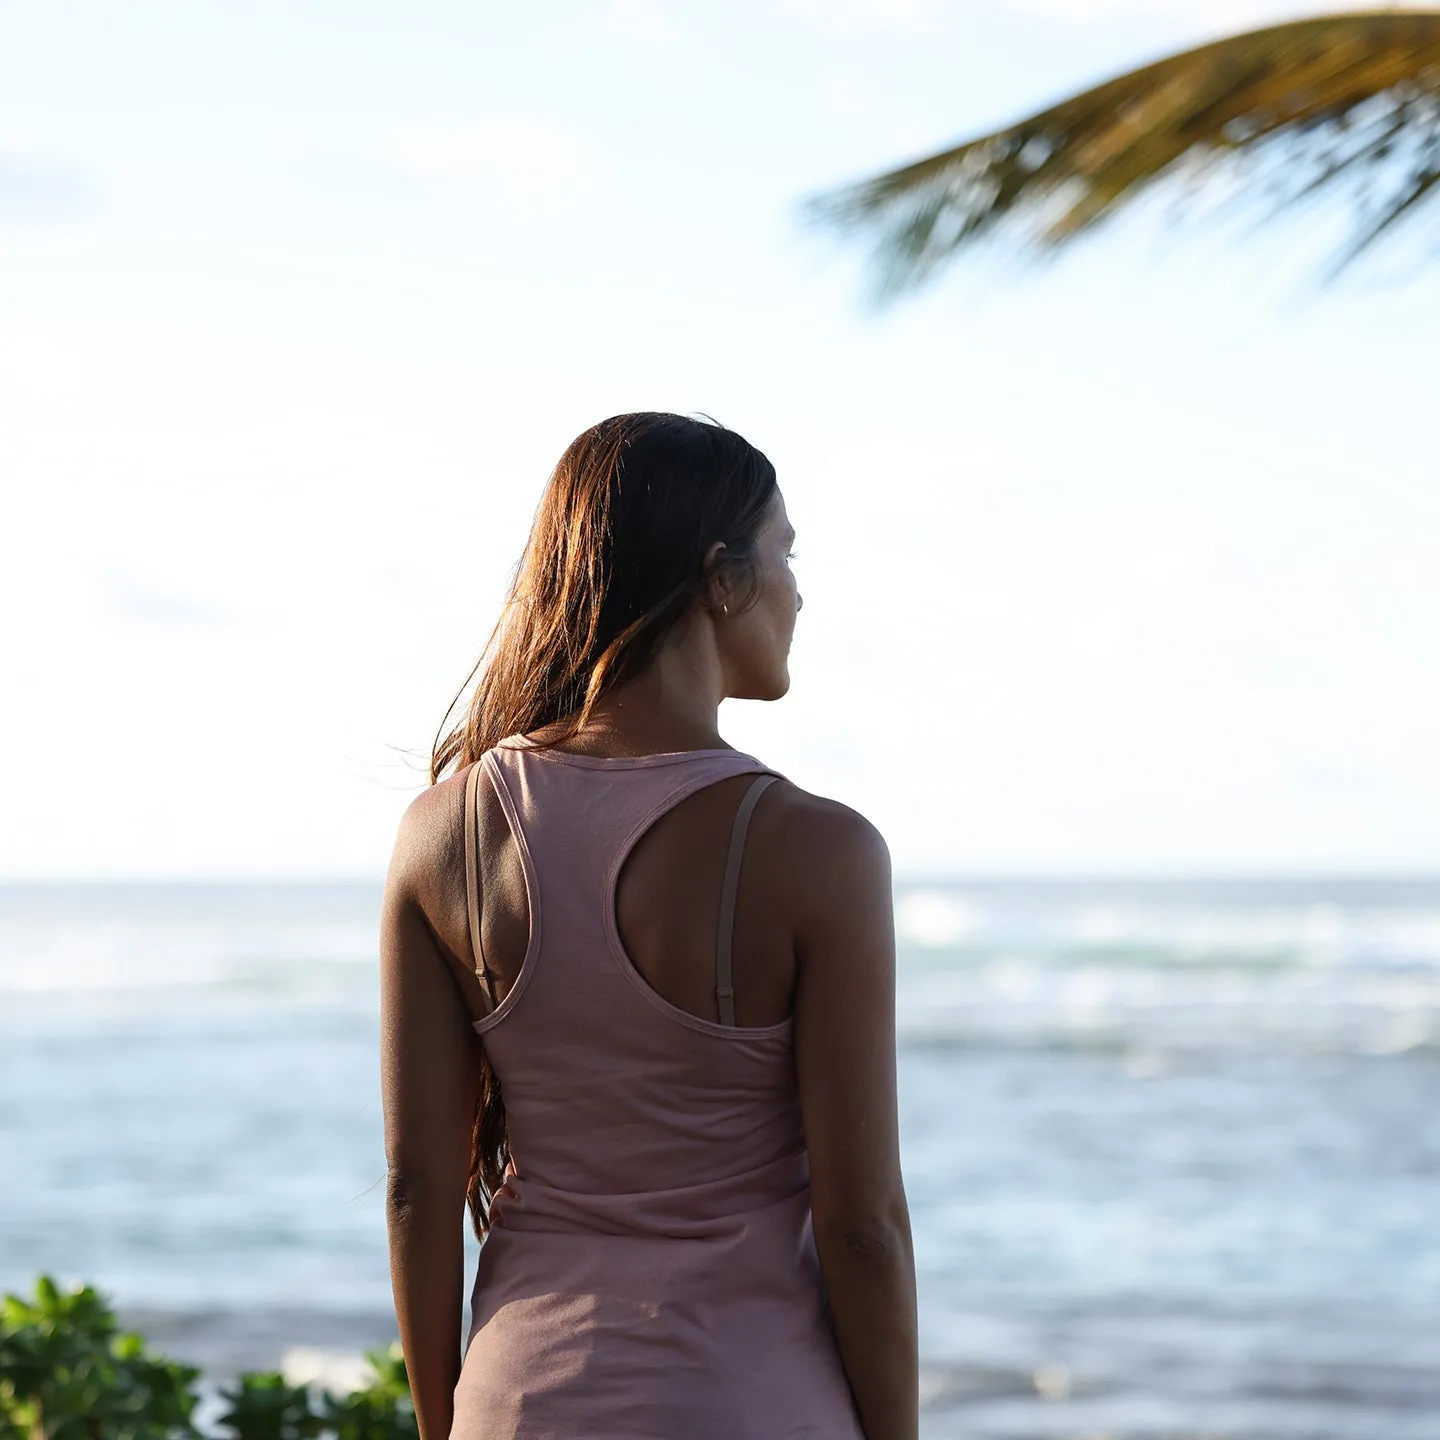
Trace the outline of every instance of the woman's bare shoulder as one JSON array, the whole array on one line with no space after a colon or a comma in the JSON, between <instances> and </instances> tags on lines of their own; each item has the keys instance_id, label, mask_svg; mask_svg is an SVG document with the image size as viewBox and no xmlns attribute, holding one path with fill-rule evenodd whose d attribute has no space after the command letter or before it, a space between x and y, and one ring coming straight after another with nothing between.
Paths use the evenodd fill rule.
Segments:
<instances>
[{"instance_id":1,"label":"woman's bare shoulder","mask_svg":"<svg viewBox=\"0 0 1440 1440\"><path fill-rule=\"evenodd\" d=\"M464 794L468 766L422 790L412 799L401 816L390 866L391 882L402 887L428 913L447 908L440 901L452 891L455 878L464 876L463 823Z\"/></svg>"},{"instance_id":2,"label":"woman's bare shoulder","mask_svg":"<svg viewBox=\"0 0 1440 1440\"><path fill-rule=\"evenodd\" d=\"M807 791L784 778L773 786L765 801L771 806L768 829L774 856L782 859L803 892L819 904L831 905L848 897L855 900L875 889L881 887L888 893L891 873L889 850L882 833L866 816L842 802Z\"/></svg>"},{"instance_id":3,"label":"woman's bare shoulder","mask_svg":"<svg viewBox=\"0 0 1440 1440\"><path fill-rule=\"evenodd\" d=\"M808 791L782 776L772 788L768 803L777 821L791 838L830 848L885 846L883 837L877 827L862 813L840 801Z\"/></svg>"}]
</instances>

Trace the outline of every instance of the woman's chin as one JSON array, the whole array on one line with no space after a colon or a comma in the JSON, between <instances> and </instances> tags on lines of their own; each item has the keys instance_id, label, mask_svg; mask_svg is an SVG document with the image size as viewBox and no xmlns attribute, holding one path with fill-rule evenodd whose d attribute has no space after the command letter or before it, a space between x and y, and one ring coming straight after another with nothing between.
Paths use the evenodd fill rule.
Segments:
<instances>
[{"instance_id":1,"label":"woman's chin","mask_svg":"<svg viewBox=\"0 0 1440 1440\"><path fill-rule=\"evenodd\" d=\"M786 673L779 676L747 684L728 693L727 698L751 701L760 701L765 702L777 700L785 696L790 688L790 678Z\"/></svg>"},{"instance_id":2,"label":"woman's chin","mask_svg":"<svg viewBox=\"0 0 1440 1440\"><path fill-rule=\"evenodd\" d=\"M754 698L766 701L774 701L782 698L787 694L790 687L790 678L787 667L778 676L773 677L762 693L757 694Z\"/></svg>"}]
</instances>

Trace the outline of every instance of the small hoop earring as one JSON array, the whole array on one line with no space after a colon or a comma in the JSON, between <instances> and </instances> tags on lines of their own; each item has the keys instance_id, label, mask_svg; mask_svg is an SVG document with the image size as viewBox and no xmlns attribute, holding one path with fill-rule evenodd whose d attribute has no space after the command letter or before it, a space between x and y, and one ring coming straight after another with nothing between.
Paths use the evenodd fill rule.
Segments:
<instances>
[{"instance_id":1,"label":"small hoop earring","mask_svg":"<svg viewBox=\"0 0 1440 1440\"><path fill-rule=\"evenodd\" d=\"M728 602L722 605L722 616L728 619Z\"/></svg>"}]
</instances>

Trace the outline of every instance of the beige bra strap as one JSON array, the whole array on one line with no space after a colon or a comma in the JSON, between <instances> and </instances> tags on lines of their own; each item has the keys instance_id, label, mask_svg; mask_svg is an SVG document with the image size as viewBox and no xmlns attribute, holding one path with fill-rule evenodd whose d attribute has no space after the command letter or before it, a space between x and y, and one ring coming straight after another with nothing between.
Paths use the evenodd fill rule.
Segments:
<instances>
[{"instance_id":1,"label":"beige bra strap","mask_svg":"<svg viewBox=\"0 0 1440 1440\"><path fill-rule=\"evenodd\" d=\"M472 765L466 781L464 804L464 825L467 916L473 954L482 971L490 1007L494 1007L494 982L484 957L481 935L481 913L479 888L478 841L478 785L484 761L478 761Z\"/></svg>"},{"instance_id":2,"label":"beige bra strap","mask_svg":"<svg viewBox=\"0 0 1440 1440\"><path fill-rule=\"evenodd\" d=\"M746 831L755 806L764 790L779 777L771 774L762 774L755 779L745 792L735 817L723 880L716 958L717 998L721 1023L731 1026L736 1025L732 964L732 942L735 910Z\"/></svg>"}]
</instances>

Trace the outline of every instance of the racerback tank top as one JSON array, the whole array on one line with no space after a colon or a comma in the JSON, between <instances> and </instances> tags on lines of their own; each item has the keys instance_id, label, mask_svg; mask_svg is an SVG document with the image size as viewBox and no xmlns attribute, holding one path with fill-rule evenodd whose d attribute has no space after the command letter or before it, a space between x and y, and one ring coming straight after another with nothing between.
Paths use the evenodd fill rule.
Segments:
<instances>
[{"instance_id":1,"label":"racerback tank top","mask_svg":"<svg viewBox=\"0 0 1440 1440\"><path fill-rule=\"evenodd\" d=\"M726 749L616 758L558 753L515 736L486 753L467 778L467 854L474 874L474 784L492 783L521 855L530 912L530 940L519 974L497 1008L475 1023L504 1095L512 1159L505 1183L494 1198L472 1299L471 1334L456 1397L454 1436L477 1440L583 1436L590 1440L820 1436L859 1440L860 1432L831 1329L810 1226L808 1169L794 1067L792 1019L763 1028L736 1027L727 969L748 815L775 774L750 755ZM704 1020L670 1004L649 986L625 954L615 919L615 886L630 849L659 817L704 786L747 772L758 775L737 812L722 888L716 983L722 1021ZM471 878L472 938L480 918Z\"/></svg>"}]
</instances>

